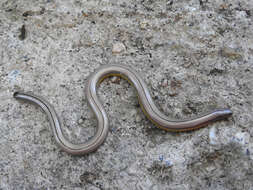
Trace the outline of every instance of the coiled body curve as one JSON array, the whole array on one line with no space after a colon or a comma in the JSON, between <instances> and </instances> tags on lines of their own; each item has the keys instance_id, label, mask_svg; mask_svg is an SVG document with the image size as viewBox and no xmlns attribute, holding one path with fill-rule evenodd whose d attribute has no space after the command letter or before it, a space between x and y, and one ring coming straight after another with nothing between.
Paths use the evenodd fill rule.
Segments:
<instances>
[{"instance_id":1,"label":"coiled body curve","mask_svg":"<svg viewBox=\"0 0 253 190\"><path fill-rule=\"evenodd\" d=\"M131 68L121 65L103 65L92 74L88 78L85 90L87 100L90 107L94 113L97 120L97 129L95 135L91 139L84 143L80 144L74 144L67 140L63 134L60 120L53 106L43 98L31 93L17 92L13 93L15 98L25 100L36 104L41 107L48 117L57 144L65 151L73 155L80 155L87 154L96 150L106 139L109 129L109 121L106 113L97 95L97 87L104 79L110 76L118 76L127 80L134 86L137 92L139 101L143 111L148 118L157 126L165 130L178 132L183 131L187 131L197 129L204 126L209 122L225 118L232 114L232 111L228 109L218 109L194 118L183 120L170 120L158 109L153 100L145 83L138 73L137 73Z\"/></svg>"}]
</instances>

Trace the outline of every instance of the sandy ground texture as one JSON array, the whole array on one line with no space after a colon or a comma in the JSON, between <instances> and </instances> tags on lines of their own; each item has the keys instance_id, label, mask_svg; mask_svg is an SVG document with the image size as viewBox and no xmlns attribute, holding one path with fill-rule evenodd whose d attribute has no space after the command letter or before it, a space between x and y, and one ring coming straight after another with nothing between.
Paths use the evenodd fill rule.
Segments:
<instances>
[{"instance_id":1,"label":"sandy ground texture","mask_svg":"<svg viewBox=\"0 0 253 190\"><path fill-rule=\"evenodd\" d=\"M70 0L0 0L0 183L0 189L50 189L126 190L131 189L144 190L186 190L190 189L253 190L253 73L253 1L243 0L220 1L196 0ZM54 141L47 118L43 112L36 106L15 100L12 95L16 90L31 91L44 97L54 106L62 120L66 137L73 142L84 142L94 134L96 123L92 113L87 106L84 89L87 78L95 69L104 64L124 64L134 69L141 74L147 84L158 107L170 118L188 118L212 109L227 107L232 109L234 115L226 120L215 122L197 131L182 133L171 133L156 128L144 115L139 106L135 89L124 80L116 77L107 79L101 84L98 94L110 118L110 131L105 143L94 153L79 157L72 156L60 150Z\"/></svg>"}]
</instances>

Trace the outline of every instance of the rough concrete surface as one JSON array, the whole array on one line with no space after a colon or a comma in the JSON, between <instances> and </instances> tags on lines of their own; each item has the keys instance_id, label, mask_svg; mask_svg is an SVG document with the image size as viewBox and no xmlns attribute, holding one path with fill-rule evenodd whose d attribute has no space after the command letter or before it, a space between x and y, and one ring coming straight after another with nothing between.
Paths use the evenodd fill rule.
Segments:
<instances>
[{"instance_id":1,"label":"rough concrete surface","mask_svg":"<svg viewBox=\"0 0 253 190\"><path fill-rule=\"evenodd\" d=\"M201 189L238 190L253 190L253 73L253 1L247 0L177 0L40 0L36 1L26 0L0 0L0 7L0 170L0 189L83 189L96 190L100 189L175 190ZM87 106L84 94L85 83L90 73L103 64L123 64L133 68L140 73L146 82L158 107L170 118L187 118L215 108L227 107L232 109L234 115L226 120L215 122L197 131L181 133L166 132L155 127L144 115L140 109L135 91L125 80L113 77L105 80L100 86L98 94L110 118L110 131L105 143L95 152L86 156L74 157L60 150L54 142L47 117L38 107L13 99L12 95L16 90L31 91L48 99L55 107L64 124L64 133L72 142L84 142L94 134L96 123L92 113Z\"/></svg>"}]
</instances>

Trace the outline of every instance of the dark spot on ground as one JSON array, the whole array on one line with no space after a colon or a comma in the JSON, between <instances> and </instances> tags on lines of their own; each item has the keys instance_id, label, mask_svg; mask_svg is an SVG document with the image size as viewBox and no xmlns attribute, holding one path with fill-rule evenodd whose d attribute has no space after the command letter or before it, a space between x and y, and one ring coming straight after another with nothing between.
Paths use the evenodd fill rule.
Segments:
<instances>
[{"instance_id":1,"label":"dark spot on ground","mask_svg":"<svg viewBox=\"0 0 253 190\"><path fill-rule=\"evenodd\" d=\"M25 25L21 25L23 26L20 28L20 33L19 38L20 40L24 40L26 37L26 30Z\"/></svg>"},{"instance_id":2,"label":"dark spot on ground","mask_svg":"<svg viewBox=\"0 0 253 190\"><path fill-rule=\"evenodd\" d=\"M45 13L45 9L43 6L40 11L34 11L30 10L26 11L23 13L23 17L25 17L37 15L41 15Z\"/></svg>"},{"instance_id":3,"label":"dark spot on ground","mask_svg":"<svg viewBox=\"0 0 253 190\"><path fill-rule=\"evenodd\" d=\"M151 176L155 177L157 180L165 184L169 184L171 183L173 179L172 166L167 166L163 163L158 161L156 161L151 165L152 166L147 169Z\"/></svg>"},{"instance_id":4,"label":"dark spot on ground","mask_svg":"<svg viewBox=\"0 0 253 190\"><path fill-rule=\"evenodd\" d=\"M91 172L85 172L79 177L81 182L84 183L88 183L93 184L94 181L98 179L98 175Z\"/></svg>"},{"instance_id":5,"label":"dark spot on ground","mask_svg":"<svg viewBox=\"0 0 253 190\"><path fill-rule=\"evenodd\" d=\"M223 73L224 71L220 69L216 68L212 69L209 73L209 75L215 75L215 76Z\"/></svg>"}]
</instances>

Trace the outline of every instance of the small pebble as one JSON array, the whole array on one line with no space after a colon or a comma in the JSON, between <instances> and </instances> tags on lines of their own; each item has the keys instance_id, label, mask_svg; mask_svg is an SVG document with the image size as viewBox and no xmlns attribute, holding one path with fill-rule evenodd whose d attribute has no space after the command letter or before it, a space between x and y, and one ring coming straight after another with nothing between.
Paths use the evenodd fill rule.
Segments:
<instances>
[{"instance_id":1,"label":"small pebble","mask_svg":"<svg viewBox=\"0 0 253 190\"><path fill-rule=\"evenodd\" d=\"M159 155L159 160L162 162L164 158L164 156L163 155Z\"/></svg>"},{"instance_id":2,"label":"small pebble","mask_svg":"<svg viewBox=\"0 0 253 190\"><path fill-rule=\"evenodd\" d=\"M135 122L139 122L143 119L140 117L141 116L137 114L135 120L137 121Z\"/></svg>"},{"instance_id":3,"label":"small pebble","mask_svg":"<svg viewBox=\"0 0 253 190\"><path fill-rule=\"evenodd\" d=\"M218 139L216 135L216 128L212 127L209 132L209 136L210 144L214 145L218 144Z\"/></svg>"},{"instance_id":4,"label":"small pebble","mask_svg":"<svg viewBox=\"0 0 253 190\"><path fill-rule=\"evenodd\" d=\"M78 124L82 124L83 123L83 119L81 117L78 121Z\"/></svg>"},{"instance_id":5,"label":"small pebble","mask_svg":"<svg viewBox=\"0 0 253 190\"><path fill-rule=\"evenodd\" d=\"M140 28L143 30L145 30L148 26L148 22L146 21L142 21L140 24Z\"/></svg>"},{"instance_id":6,"label":"small pebble","mask_svg":"<svg viewBox=\"0 0 253 190\"><path fill-rule=\"evenodd\" d=\"M168 160L166 160L165 163L166 167L169 167L173 165L172 162L171 162Z\"/></svg>"},{"instance_id":7,"label":"small pebble","mask_svg":"<svg viewBox=\"0 0 253 190\"><path fill-rule=\"evenodd\" d=\"M124 44L120 42L116 43L113 45L112 52L114 54L120 53L126 50L126 48Z\"/></svg>"}]
</instances>

